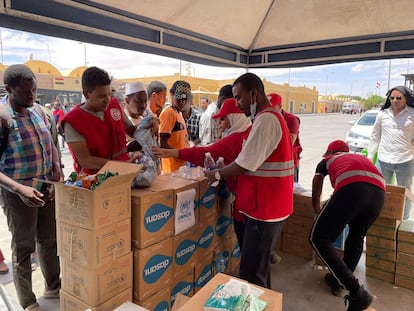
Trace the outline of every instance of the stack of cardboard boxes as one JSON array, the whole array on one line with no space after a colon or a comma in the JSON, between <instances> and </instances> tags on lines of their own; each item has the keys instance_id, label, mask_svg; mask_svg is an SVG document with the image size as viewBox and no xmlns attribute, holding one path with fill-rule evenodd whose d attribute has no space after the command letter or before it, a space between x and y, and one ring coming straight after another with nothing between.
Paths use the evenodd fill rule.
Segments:
<instances>
[{"instance_id":1,"label":"stack of cardboard boxes","mask_svg":"<svg viewBox=\"0 0 414 311\"><path fill-rule=\"evenodd\" d=\"M403 220L398 231L397 258L396 266L395 285L396 285L414 290L414 221L410 220Z\"/></svg>"},{"instance_id":2,"label":"stack of cardboard boxes","mask_svg":"<svg viewBox=\"0 0 414 311\"><path fill-rule=\"evenodd\" d=\"M159 175L150 187L143 189L132 189L132 244L134 256L134 283L133 290L134 302L150 310L162 310L166 307L172 306L178 293L191 297L196 292L210 280L213 274L212 265L215 256L218 250L227 256L227 271L230 271L231 262L236 263L238 255L233 241L230 237L234 235L231 223L231 218L219 214L217 204L216 189L208 185L207 180L194 174L194 178L187 178L176 173L167 175ZM194 223L189 222L183 229L179 225L181 220L188 216L188 209L193 203L194 209Z\"/></svg>"},{"instance_id":3,"label":"stack of cardboard boxes","mask_svg":"<svg viewBox=\"0 0 414 311\"><path fill-rule=\"evenodd\" d=\"M60 295L60 310L65 311L85 310L89 308L93 311L112 310L126 301L132 299L132 255L130 247L131 243L131 191L130 187L131 181L138 173L141 167L135 164L108 162L99 173L107 171L118 172L118 176L111 177L106 180L94 190L61 184L56 184L56 207L58 251L61 261L61 277L62 285Z\"/></svg>"},{"instance_id":4,"label":"stack of cardboard boxes","mask_svg":"<svg viewBox=\"0 0 414 311\"><path fill-rule=\"evenodd\" d=\"M313 258L313 250L309 242L309 236L314 220L315 214L312 205L312 201L311 192L294 193L294 202L293 213L287 220L283 229L281 238L279 238L279 245L277 248L287 253L310 260Z\"/></svg>"},{"instance_id":5,"label":"stack of cardboard boxes","mask_svg":"<svg viewBox=\"0 0 414 311\"><path fill-rule=\"evenodd\" d=\"M379 218L375 222L368 231L366 238L366 275L372 277L394 284L395 278L397 251L397 232L403 216L406 196L406 189L403 187L387 185L385 203Z\"/></svg>"}]
</instances>

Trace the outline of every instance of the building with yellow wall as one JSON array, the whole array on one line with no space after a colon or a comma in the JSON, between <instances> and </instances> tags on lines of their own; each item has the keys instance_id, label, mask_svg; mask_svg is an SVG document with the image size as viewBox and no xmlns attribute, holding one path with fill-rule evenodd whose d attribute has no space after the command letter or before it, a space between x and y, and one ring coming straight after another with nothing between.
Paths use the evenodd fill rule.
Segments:
<instances>
[{"instance_id":1,"label":"building with yellow wall","mask_svg":"<svg viewBox=\"0 0 414 311\"><path fill-rule=\"evenodd\" d=\"M81 82L81 76L87 67L83 66L73 69L68 76L64 76L57 68L47 62L35 60L31 60L25 63L37 76L39 93L46 93L46 90L53 90L52 94L54 94L63 101L67 101L73 104L80 102ZM318 92L315 87L311 88L304 86L291 86L288 84L279 85L269 81L265 78L262 79L267 93L275 92L281 95L283 109L289 112L300 114L319 113L324 112L324 104L318 101ZM114 89L122 91L124 89L125 83L137 81L141 81L147 84L154 80L158 80L164 82L169 89L176 80L185 80L191 84L193 96L193 104L198 107L201 97L205 96L213 101L217 100L218 93L221 87L227 84L232 84L235 79L219 80L200 78L191 76L177 74L169 76L140 77L125 79L113 79L113 85ZM7 67L0 64L0 81L3 81L4 71ZM47 101L51 100L48 96Z\"/></svg>"}]
</instances>

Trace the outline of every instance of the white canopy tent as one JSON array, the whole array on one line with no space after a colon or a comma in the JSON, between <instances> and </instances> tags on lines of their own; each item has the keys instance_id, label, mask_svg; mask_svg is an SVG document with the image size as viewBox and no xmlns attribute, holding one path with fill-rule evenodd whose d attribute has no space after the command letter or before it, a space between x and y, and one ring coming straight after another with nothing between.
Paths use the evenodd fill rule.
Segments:
<instances>
[{"instance_id":1,"label":"white canopy tent","mask_svg":"<svg viewBox=\"0 0 414 311\"><path fill-rule=\"evenodd\" d=\"M101 0L97 1L77 0L5 0L0 3L0 26L47 35L173 57L201 64L250 68L305 66L362 60L410 57L414 57L414 19L412 15L413 0L353 0L341 1L319 0L137 0Z\"/></svg>"}]
</instances>

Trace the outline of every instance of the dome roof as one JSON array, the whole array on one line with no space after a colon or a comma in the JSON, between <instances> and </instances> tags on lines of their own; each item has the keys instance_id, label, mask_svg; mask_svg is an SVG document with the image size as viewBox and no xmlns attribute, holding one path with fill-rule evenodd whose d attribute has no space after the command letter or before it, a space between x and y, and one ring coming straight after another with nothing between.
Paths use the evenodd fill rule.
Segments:
<instances>
[{"instance_id":1,"label":"dome roof","mask_svg":"<svg viewBox=\"0 0 414 311\"><path fill-rule=\"evenodd\" d=\"M82 66L78 67L74 69L70 72L68 76L71 77L80 79L83 73L87 68L87 66Z\"/></svg>"},{"instance_id":2,"label":"dome roof","mask_svg":"<svg viewBox=\"0 0 414 311\"><path fill-rule=\"evenodd\" d=\"M24 65L28 66L35 74L47 74L56 76L60 76L62 75L58 69L52 65L46 62L38 60L31 60L27 62Z\"/></svg>"}]
</instances>

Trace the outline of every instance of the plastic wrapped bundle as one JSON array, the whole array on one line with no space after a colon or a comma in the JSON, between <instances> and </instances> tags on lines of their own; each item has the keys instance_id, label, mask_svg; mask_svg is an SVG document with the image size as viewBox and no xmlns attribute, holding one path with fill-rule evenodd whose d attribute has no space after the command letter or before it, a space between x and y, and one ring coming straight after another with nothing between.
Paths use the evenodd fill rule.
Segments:
<instances>
[{"instance_id":1,"label":"plastic wrapped bundle","mask_svg":"<svg viewBox=\"0 0 414 311\"><path fill-rule=\"evenodd\" d=\"M138 159L136 163L143 165L143 172L135 178L132 182L132 187L146 187L150 186L155 179L159 172L160 161L158 157L152 153L151 146L158 146L158 130L159 120L154 117L150 116L144 118L139 125L134 133L134 137L142 147L141 154Z\"/></svg>"}]
</instances>

